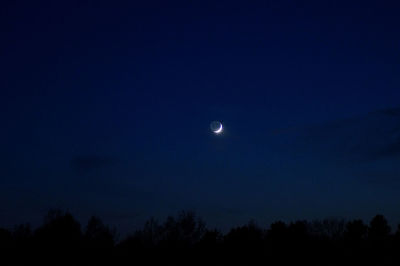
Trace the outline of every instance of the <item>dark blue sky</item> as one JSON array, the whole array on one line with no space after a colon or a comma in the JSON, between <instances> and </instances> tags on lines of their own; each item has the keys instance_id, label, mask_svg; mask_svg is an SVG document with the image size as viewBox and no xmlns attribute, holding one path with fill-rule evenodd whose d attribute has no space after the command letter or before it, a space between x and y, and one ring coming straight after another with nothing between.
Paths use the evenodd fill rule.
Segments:
<instances>
[{"instance_id":1,"label":"dark blue sky","mask_svg":"<svg viewBox=\"0 0 400 266\"><path fill-rule=\"evenodd\" d=\"M126 3L91 1L5 1L0 9L0 89L0 227L29 221L36 225L49 208L67 208L84 221L91 214L98 215L124 232L139 226L150 216L163 217L183 209L194 209L212 226L222 228L243 223L254 217L261 224L280 219L286 220L336 217L368 219L381 212L393 222L400 222L400 35L399 4L394 1L262 1L257 3L245 1L130 1ZM224 134L217 136L210 134L209 122L221 119L225 128Z\"/></svg>"}]
</instances>

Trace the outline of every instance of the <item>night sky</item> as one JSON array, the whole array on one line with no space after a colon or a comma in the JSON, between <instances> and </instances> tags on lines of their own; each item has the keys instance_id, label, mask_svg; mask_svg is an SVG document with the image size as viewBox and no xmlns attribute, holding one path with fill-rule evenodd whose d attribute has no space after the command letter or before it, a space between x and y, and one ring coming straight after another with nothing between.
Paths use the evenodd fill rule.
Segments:
<instances>
[{"instance_id":1,"label":"night sky","mask_svg":"<svg viewBox=\"0 0 400 266\"><path fill-rule=\"evenodd\" d=\"M400 4L396 1L232 1L108 1L2 1L0 11L0 227L11 227L15 224L27 222L38 225L49 208L69 210L83 223L94 213L123 233L140 227L150 215L162 219L181 210L195 210L210 226L222 229L242 224L253 218L261 225L278 220L317 219L332 217L369 219L377 213L384 214L393 224L400 221ZM214 135L209 126L213 120L223 121L224 134Z\"/></svg>"}]
</instances>

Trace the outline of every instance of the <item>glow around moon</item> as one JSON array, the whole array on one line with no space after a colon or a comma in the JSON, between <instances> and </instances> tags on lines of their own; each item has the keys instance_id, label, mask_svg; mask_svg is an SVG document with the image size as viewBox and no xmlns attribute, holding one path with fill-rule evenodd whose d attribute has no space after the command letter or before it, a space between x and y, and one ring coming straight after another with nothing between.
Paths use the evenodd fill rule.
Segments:
<instances>
[{"instance_id":1,"label":"glow around moon","mask_svg":"<svg viewBox=\"0 0 400 266\"><path fill-rule=\"evenodd\" d=\"M213 121L210 125L210 127L213 132L213 133L218 134L222 133L223 130L223 126L221 122L217 121Z\"/></svg>"}]
</instances>

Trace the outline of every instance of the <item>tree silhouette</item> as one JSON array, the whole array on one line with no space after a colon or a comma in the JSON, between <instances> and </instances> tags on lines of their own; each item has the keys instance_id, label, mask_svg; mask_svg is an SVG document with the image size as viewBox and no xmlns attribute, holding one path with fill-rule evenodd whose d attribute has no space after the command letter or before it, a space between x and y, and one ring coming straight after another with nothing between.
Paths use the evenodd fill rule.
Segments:
<instances>
[{"instance_id":1,"label":"tree silhouette","mask_svg":"<svg viewBox=\"0 0 400 266\"><path fill-rule=\"evenodd\" d=\"M263 248L263 244L264 234L263 230L259 227L257 225L254 221L250 221L247 225L231 229L228 234L224 238L225 250L230 256L230 263L239 262L245 264L254 263L255 260L259 259L261 253Z\"/></svg>"},{"instance_id":2,"label":"tree silhouette","mask_svg":"<svg viewBox=\"0 0 400 266\"><path fill-rule=\"evenodd\" d=\"M5 248L11 247L12 241L12 235L10 231L6 229L0 228L0 248L4 249Z\"/></svg>"},{"instance_id":3,"label":"tree silhouette","mask_svg":"<svg viewBox=\"0 0 400 266\"><path fill-rule=\"evenodd\" d=\"M44 221L44 225L38 228L35 233L35 236L37 243L40 247L60 250L65 249L75 249L81 247L82 235L81 228L79 222L77 222L69 212L65 212L65 213L60 210L50 210L45 217Z\"/></svg>"},{"instance_id":4,"label":"tree silhouette","mask_svg":"<svg viewBox=\"0 0 400 266\"><path fill-rule=\"evenodd\" d=\"M275 222L270 225L270 229L267 231L267 235L271 240L278 241L282 240L283 238L286 239L288 234L288 229L285 223L281 221L276 221L278 222Z\"/></svg>"},{"instance_id":5,"label":"tree silhouette","mask_svg":"<svg viewBox=\"0 0 400 266\"><path fill-rule=\"evenodd\" d=\"M371 221L369 226L368 235L369 239L375 242L381 242L387 240L389 237L391 230L390 226L389 226L387 221L383 215L376 215Z\"/></svg>"},{"instance_id":6,"label":"tree silhouette","mask_svg":"<svg viewBox=\"0 0 400 266\"><path fill-rule=\"evenodd\" d=\"M170 247L178 247L191 246L197 242L201 239L205 231L205 225L204 221L200 218L196 217L195 213L191 211L182 211L177 218L171 216L167 217L165 223L161 226L160 233L161 234L160 241L163 246L167 245Z\"/></svg>"},{"instance_id":7,"label":"tree silhouette","mask_svg":"<svg viewBox=\"0 0 400 266\"><path fill-rule=\"evenodd\" d=\"M271 260L276 261L282 263L287 260L287 256L284 256L287 251L287 245L289 238L289 231L285 222L278 221L271 224L269 229L266 232L266 239L265 243L266 247L266 252L271 258Z\"/></svg>"},{"instance_id":8,"label":"tree silhouette","mask_svg":"<svg viewBox=\"0 0 400 266\"><path fill-rule=\"evenodd\" d=\"M370 254L371 260L378 264L385 264L385 261L388 260L390 240L390 235L391 229L387 221L383 215L377 215L370 221L370 225L368 229L368 239L371 246L371 250Z\"/></svg>"},{"instance_id":9,"label":"tree silhouette","mask_svg":"<svg viewBox=\"0 0 400 266\"><path fill-rule=\"evenodd\" d=\"M13 233L13 237L14 245L16 248L25 249L31 248L32 244L32 230L30 225L28 224L22 224L15 227Z\"/></svg>"},{"instance_id":10,"label":"tree silhouette","mask_svg":"<svg viewBox=\"0 0 400 266\"><path fill-rule=\"evenodd\" d=\"M216 229L212 230L206 230L202 238L199 243L202 246L214 248L221 244L223 240L223 236L221 232Z\"/></svg>"},{"instance_id":11,"label":"tree silhouette","mask_svg":"<svg viewBox=\"0 0 400 266\"><path fill-rule=\"evenodd\" d=\"M28 265L32 264L45 265L176 265L294 265L298 264L313 265L400 265L400 224L395 234L391 233L390 227L384 216L378 215L372 218L368 226L361 220L353 220L346 223L342 220L330 219L319 221L294 221L288 224L281 221L272 223L266 231L253 221L241 226L234 227L225 234L217 230L210 230L206 228L204 221L191 211L183 211L175 216L170 216L160 223L153 217L145 222L143 228L117 242L115 230L104 224L100 218L92 216L82 232L78 221L70 213L59 210L51 210L45 217L43 224L33 231L28 224L18 225L12 230L0 229L0 265Z\"/></svg>"},{"instance_id":12,"label":"tree silhouette","mask_svg":"<svg viewBox=\"0 0 400 266\"><path fill-rule=\"evenodd\" d=\"M345 237L348 241L351 241L355 243L359 243L366 238L368 230L368 227L364 223L362 220L353 220L355 221L351 221L346 224Z\"/></svg>"},{"instance_id":13,"label":"tree silhouette","mask_svg":"<svg viewBox=\"0 0 400 266\"><path fill-rule=\"evenodd\" d=\"M100 248L104 249L113 247L115 243L115 239L116 235L115 230L111 230L108 226L105 226L100 218L93 216L89 220L84 234L85 246L89 248Z\"/></svg>"},{"instance_id":14,"label":"tree silhouette","mask_svg":"<svg viewBox=\"0 0 400 266\"><path fill-rule=\"evenodd\" d=\"M317 220L314 220L310 225L310 232L316 236L323 237L335 240L338 240L342 238L344 234L345 228L345 222L344 220L332 219L325 219L321 221Z\"/></svg>"},{"instance_id":15,"label":"tree silhouette","mask_svg":"<svg viewBox=\"0 0 400 266\"><path fill-rule=\"evenodd\" d=\"M225 243L235 249L240 248L250 249L255 246L259 246L263 240L263 233L262 229L258 227L254 221L250 221L247 225L231 229L229 233L225 236L224 241Z\"/></svg>"},{"instance_id":16,"label":"tree silhouette","mask_svg":"<svg viewBox=\"0 0 400 266\"><path fill-rule=\"evenodd\" d=\"M119 243L119 248L126 250L132 250L147 249L154 248L158 246L161 240L161 232L162 228L154 217L152 217L146 221L142 230L138 230L132 235L130 235L125 239Z\"/></svg>"},{"instance_id":17,"label":"tree silhouette","mask_svg":"<svg viewBox=\"0 0 400 266\"><path fill-rule=\"evenodd\" d=\"M395 233L395 238L400 240L400 224L398 224L397 229Z\"/></svg>"}]
</instances>

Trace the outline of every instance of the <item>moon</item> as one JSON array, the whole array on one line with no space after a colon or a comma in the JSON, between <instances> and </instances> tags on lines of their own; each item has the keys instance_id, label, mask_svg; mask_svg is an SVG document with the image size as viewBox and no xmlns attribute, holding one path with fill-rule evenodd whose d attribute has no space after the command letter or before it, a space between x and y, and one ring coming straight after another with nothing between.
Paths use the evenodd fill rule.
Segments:
<instances>
[{"instance_id":1,"label":"moon","mask_svg":"<svg viewBox=\"0 0 400 266\"><path fill-rule=\"evenodd\" d=\"M217 130L213 132L217 134L218 134L222 132L223 128L222 124L220 124L220 128Z\"/></svg>"},{"instance_id":2,"label":"moon","mask_svg":"<svg viewBox=\"0 0 400 266\"><path fill-rule=\"evenodd\" d=\"M223 130L223 126L221 122L217 121L213 121L210 125L210 127L213 132L213 133L218 134L222 133Z\"/></svg>"}]
</instances>

